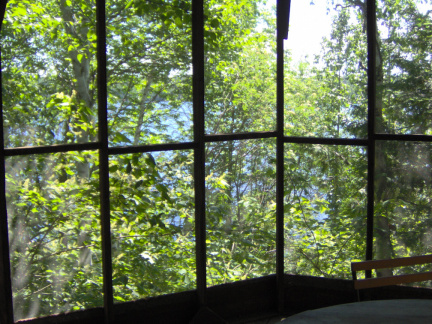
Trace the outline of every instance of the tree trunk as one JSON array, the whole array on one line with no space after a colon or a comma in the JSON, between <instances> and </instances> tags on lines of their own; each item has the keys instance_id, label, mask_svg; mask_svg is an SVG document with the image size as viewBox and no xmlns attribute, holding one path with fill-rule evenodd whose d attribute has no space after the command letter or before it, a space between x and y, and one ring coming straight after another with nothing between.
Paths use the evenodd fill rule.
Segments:
<instances>
[{"instance_id":1,"label":"tree trunk","mask_svg":"<svg viewBox=\"0 0 432 324\"><path fill-rule=\"evenodd\" d=\"M74 114L78 112L80 105L84 104L91 112L94 104L94 100L90 91L90 86L91 78L90 67L91 53L86 49L84 45L90 46L91 45L87 37L88 27L84 27L84 21L80 22L75 20L73 15L72 8L66 4L66 0L60 0L59 5L62 16L64 29L71 39L75 39L81 45L79 52L77 48L67 51L72 62L73 74L75 81L75 90L72 90L72 102L75 108ZM78 265L91 265L91 250L84 246L89 237L89 233L85 231L81 231L78 235L77 244L81 247L79 256ZM86 161L82 162L76 162L77 176L77 181L87 181L90 177L90 164ZM73 130L77 135L76 139L78 143L86 143L90 140L89 132L77 127ZM83 228L88 221L84 220L80 223L79 228ZM89 121L93 121L93 116L88 116Z\"/></svg>"},{"instance_id":2,"label":"tree trunk","mask_svg":"<svg viewBox=\"0 0 432 324\"><path fill-rule=\"evenodd\" d=\"M375 181L374 185L375 191L375 207L390 199L392 194L391 184L387 179L387 175L389 168L387 164L387 157L385 153L385 143L378 141L375 144ZM387 131L383 116L383 90L384 72L382 56L382 45L379 33L377 30L376 41L376 84L375 111L375 133L386 133ZM374 234L376 239L375 244L376 253L375 256L376 259L387 259L391 258L393 249L391 241L391 235L388 216L385 214L389 211L385 211L379 215L374 212ZM351 6L358 7L362 14L363 20L363 30L366 31L366 2L359 0L347 0ZM392 269L382 269L377 271L377 277L392 275Z\"/></svg>"},{"instance_id":3,"label":"tree trunk","mask_svg":"<svg viewBox=\"0 0 432 324\"><path fill-rule=\"evenodd\" d=\"M75 49L68 51L68 53L72 63L73 75L76 80L75 85L75 90L72 91L72 102L76 103L74 106L77 111L80 104L85 104L85 106L92 110L94 103L94 101L90 92L90 63L91 55L89 51L82 46L81 45L80 53ZM69 35L71 39L76 39L82 45L90 45L87 36L88 28L79 26L81 22L75 21L73 15L72 8L66 5L66 0L60 0L59 5L62 16L65 32ZM90 167L88 162L78 162L76 165L78 178L83 179L88 179L90 175ZM90 141L89 132L79 128L77 128L73 131L78 134L76 139L78 143L86 143ZM88 116L89 120L91 120L93 116Z\"/></svg>"},{"instance_id":4,"label":"tree trunk","mask_svg":"<svg viewBox=\"0 0 432 324\"><path fill-rule=\"evenodd\" d=\"M389 183L387 174L389 170L387 163L387 157L385 153L385 143L377 140L375 150L375 200L375 205L383 203L391 198L391 183ZM388 210L386 210L380 215L374 214L375 220L375 225L374 232L376 239L376 259L391 259L393 250L391 239L391 235L388 214ZM375 119L375 133L386 133L386 128L383 116L383 84L384 74L382 56L381 52L382 46L378 31L377 33L376 56L376 86ZM381 269L377 271L377 277L392 276L392 269Z\"/></svg>"}]
</instances>

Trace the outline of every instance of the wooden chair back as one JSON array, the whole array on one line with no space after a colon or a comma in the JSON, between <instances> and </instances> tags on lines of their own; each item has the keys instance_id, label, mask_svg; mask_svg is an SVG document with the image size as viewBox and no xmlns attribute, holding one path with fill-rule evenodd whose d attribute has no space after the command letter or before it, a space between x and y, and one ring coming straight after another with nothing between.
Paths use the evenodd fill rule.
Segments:
<instances>
[{"instance_id":1,"label":"wooden chair back","mask_svg":"<svg viewBox=\"0 0 432 324\"><path fill-rule=\"evenodd\" d=\"M358 291L362 289L393 285L423 281L432 280L432 271L420 273L399 275L388 277L369 278L357 280L357 271L375 270L380 269L391 268L432 263L432 255L426 255L424 256L419 256L400 258L381 260L375 260L359 262L352 262L351 267L354 284L354 289Z\"/></svg>"}]
</instances>

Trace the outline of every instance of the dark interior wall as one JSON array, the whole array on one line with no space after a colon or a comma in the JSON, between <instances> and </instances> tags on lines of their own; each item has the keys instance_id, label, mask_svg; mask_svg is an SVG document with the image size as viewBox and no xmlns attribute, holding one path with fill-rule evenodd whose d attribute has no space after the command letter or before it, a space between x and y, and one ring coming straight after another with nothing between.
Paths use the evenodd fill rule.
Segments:
<instances>
[{"instance_id":1,"label":"dark interior wall","mask_svg":"<svg viewBox=\"0 0 432 324\"><path fill-rule=\"evenodd\" d=\"M245 321L278 314L285 315L290 315L306 310L346 303L357 301L357 295L350 280L333 279L294 275L285 275L284 306L282 310L277 310L277 301L276 276L272 275L265 277L212 287L208 288L208 309L219 318L228 323L241 323ZM114 306L115 323L123 324L146 323L180 323L189 323L199 311L199 305L196 291L185 292L118 304ZM398 286L385 287L370 289L364 292L364 299L432 299L432 289ZM64 324L96 324L103 323L103 310L99 308L31 320L20 321L24 323L39 324L53 323ZM204 312L202 316L212 316L209 312Z\"/></svg>"}]
</instances>

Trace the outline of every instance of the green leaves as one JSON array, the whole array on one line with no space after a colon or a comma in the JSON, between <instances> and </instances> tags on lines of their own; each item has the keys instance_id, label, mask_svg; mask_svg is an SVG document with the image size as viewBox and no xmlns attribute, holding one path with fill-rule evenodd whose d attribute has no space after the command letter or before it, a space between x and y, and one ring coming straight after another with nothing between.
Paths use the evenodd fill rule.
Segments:
<instances>
[{"instance_id":1,"label":"green leaves","mask_svg":"<svg viewBox=\"0 0 432 324\"><path fill-rule=\"evenodd\" d=\"M113 137L113 142L117 144L123 145L128 143L128 144L132 143L130 139L125 135L119 132L116 132Z\"/></svg>"},{"instance_id":2,"label":"green leaves","mask_svg":"<svg viewBox=\"0 0 432 324\"><path fill-rule=\"evenodd\" d=\"M102 283L99 212L99 160L97 152L84 151L8 158L7 193L15 305L21 319L39 302L41 306L38 316L99 306ZM97 82L95 7L94 1L11 1L2 30L2 68L6 147L97 142ZM107 7L107 78L110 147L131 146L152 150L148 145L193 141L192 102L191 1L121 1ZM116 301L127 301L196 288L194 166L193 151L178 149L172 151L129 154L110 154L109 177L114 297ZM328 277L349 278L348 263L365 253L366 175L365 148L346 145L285 144L284 185L285 268L287 272ZM205 204L208 286L275 273L275 225L276 141L272 139L206 143ZM275 17L258 1L214 1L204 3L206 134L232 134L276 130ZM327 138L363 138L367 135L366 54L362 13L355 7L342 9L336 16L333 31L324 41L323 53L317 65L306 62L293 63L287 53L285 71L285 135ZM384 106L377 120L386 132L429 134L431 18L414 8L412 1L381 1L385 8L377 13L389 37L380 42L385 80L378 86ZM378 148L376 174L376 229L399 256L429 250L430 209L430 148L426 145Z\"/></svg>"}]
</instances>

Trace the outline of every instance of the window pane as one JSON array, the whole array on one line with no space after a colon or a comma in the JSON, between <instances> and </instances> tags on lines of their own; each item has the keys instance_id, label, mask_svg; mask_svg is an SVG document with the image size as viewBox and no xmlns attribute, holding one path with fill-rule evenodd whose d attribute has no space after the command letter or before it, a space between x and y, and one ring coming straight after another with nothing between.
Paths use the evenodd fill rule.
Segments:
<instances>
[{"instance_id":1,"label":"window pane","mask_svg":"<svg viewBox=\"0 0 432 324\"><path fill-rule=\"evenodd\" d=\"M77 0L73 1L26 1L10 0L7 6L1 32L2 74L2 89L4 116L5 146L12 147L66 143L84 143L96 140L97 126L96 77L96 55L95 14L94 1Z\"/></svg>"},{"instance_id":2,"label":"window pane","mask_svg":"<svg viewBox=\"0 0 432 324\"><path fill-rule=\"evenodd\" d=\"M359 138L367 136L367 88L366 59L367 53L366 38L362 7L345 3L341 5L338 1L315 1L291 0L290 23L288 39L285 43L287 58L285 65L285 136L295 136L349 138Z\"/></svg>"},{"instance_id":3,"label":"window pane","mask_svg":"<svg viewBox=\"0 0 432 324\"><path fill-rule=\"evenodd\" d=\"M253 0L239 2L231 0L215 1L205 1L205 29L204 34L206 63L205 68L206 92L205 112L206 134L247 132L260 131L275 131L276 82L275 45L275 12L271 9L277 1L271 0L266 4Z\"/></svg>"},{"instance_id":4,"label":"window pane","mask_svg":"<svg viewBox=\"0 0 432 324\"><path fill-rule=\"evenodd\" d=\"M267 275L275 272L275 140L248 140L246 141L224 142L209 144L206 148L206 209L207 231L207 286Z\"/></svg>"},{"instance_id":5,"label":"window pane","mask_svg":"<svg viewBox=\"0 0 432 324\"><path fill-rule=\"evenodd\" d=\"M10 256L12 275L13 301L15 320L36 317L99 306L103 305L99 212L97 152L71 152L35 156L13 157L6 159L7 203L9 234Z\"/></svg>"},{"instance_id":6,"label":"window pane","mask_svg":"<svg viewBox=\"0 0 432 324\"><path fill-rule=\"evenodd\" d=\"M191 151L176 151L113 156L110 162L111 221L113 239L112 240L113 280L115 302L129 301L153 296L195 289L196 276L195 271L195 238L193 169L193 155Z\"/></svg>"},{"instance_id":7,"label":"window pane","mask_svg":"<svg viewBox=\"0 0 432 324\"><path fill-rule=\"evenodd\" d=\"M192 77L191 54L191 1L166 0L156 1L131 1L128 6L123 2L109 0L107 10L107 51L109 124L110 122L109 136L110 146L166 143L192 140Z\"/></svg>"},{"instance_id":8,"label":"window pane","mask_svg":"<svg viewBox=\"0 0 432 324\"><path fill-rule=\"evenodd\" d=\"M389 259L395 257L401 257L432 254L432 224L431 185L432 181L431 164L432 143L406 142L390 142L378 141L376 149L383 153L377 155L375 177L375 196L374 253L375 259ZM406 267L400 269L396 269L393 274L409 273L415 269ZM391 270L383 269L380 274L391 275ZM425 270L432 271L430 265L420 267Z\"/></svg>"},{"instance_id":9,"label":"window pane","mask_svg":"<svg viewBox=\"0 0 432 324\"><path fill-rule=\"evenodd\" d=\"M412 2L397 2L386 8L378 11L378 21L380 41L379 49L382 54L382 64L377 64L377 111L378 121L376 131L382 133L411 134L421 134L432 135L432 85L431 81L432 49L432 31L431 27L432 21L432 3L425 1L414 1Z\"/></svg>"},{"instance_id":10,"label":"window pane","mask_svg":"<svg viewBox=\"0 0 432 324\"><path fill-rule=\"evenodd\" d=\"M363 260L365 254L366 234L366 176L367 166L365 149L357 147L345 146L307 145L286 144L285 149L284 210L285 214L285 272L292 274L311 275L320 277L351 278L350 262L356 260Z\"/></svg>"}]
</instances>

